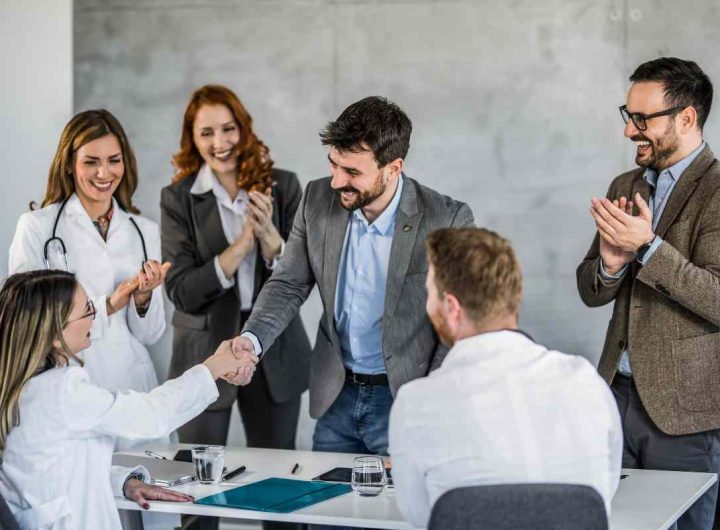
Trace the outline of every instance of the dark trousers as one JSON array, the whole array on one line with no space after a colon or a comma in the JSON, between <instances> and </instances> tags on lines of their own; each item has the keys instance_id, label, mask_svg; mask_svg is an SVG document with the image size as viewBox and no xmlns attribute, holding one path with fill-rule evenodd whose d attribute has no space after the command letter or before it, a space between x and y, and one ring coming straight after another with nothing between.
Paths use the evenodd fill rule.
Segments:
<instances>
[{"instance_id":1,"label":"dark trousers","mask_svg":"<svg viewBox=\"0 0 720 530\"><path fill-rule=\"evenodd\" d=\"M618 404L624 435L624 441L622 466L628 468L719 473L720 469L720 429L685 435L668 435L659 430L645 411L632 378L617 374L611 386L612 391ZM718 499L718 484L716 483L701 497L677 521L677 530L708 530L712 528Z\"/></svg>"},{"instance_id":2,"label":"dark trousers","mask_svg":"<svg viewBox=\"0 0 720 530\"><path fill-rule=\"evenodd\" d=\"M261 366L255 373L250 384L238 388L237 401L247 440L247 447L257 447L283 449L294 449L300 408L300 397L281 403L274 402L269 392L264 372ZM221 410L208 410L178 429L180 443L226 445L232 408ZM183 529L194 530L217 530L219 523L219 517L182 516ZM275 530L297 528L295 525L284 523L264 522L262 528Z\"/></svg>"}]
</instances>

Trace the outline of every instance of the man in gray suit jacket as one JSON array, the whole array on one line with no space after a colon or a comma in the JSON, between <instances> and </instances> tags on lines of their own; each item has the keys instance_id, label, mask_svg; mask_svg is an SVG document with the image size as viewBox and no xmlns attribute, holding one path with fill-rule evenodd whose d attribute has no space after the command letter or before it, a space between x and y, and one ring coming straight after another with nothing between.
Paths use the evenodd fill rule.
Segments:
<instances>
[{"instance_id":1,"label":"man in gray suit jacket","mask_svg":"<svg viewBox=\"0 0 720 530\"><path fill-rule=\"evenodd\" d=\"M625 136L636 143L636 163L642 167L620 175L611 184L606 198L593 199L591 209L598 231L592 246L576 272L581 299L590 307L615 302L598 370L611 386L619 407L624 429L623 466L631 468L720 472L720 222L720 165L703 139L702 129L712 104L712 83L696 63L673 58L662 58L640 65L629 79L633 82L621 112L626 123ZM718 490L716 484L677 521L679 530L712 528ZM630 215L629 201L634 202L637 215Z\"/></svg>"},{"instance_id":2,"label":"man in gray suit jacket","mask_svg":"<svg viewBox=\"0 0 720 530\"><path fill-rule=\"evenodd\" d=\"M421 185L402 173L412 128L410 120L398 106L381 97L368 97L351 105L321 133L322 143L329 146L328 156L333 176L308 183L278 268L264 286L243 329L241 340L246 349L263 355L294 317L316 283L325 309L319 325L310 368L310 414L318 420L314 436L314 450L387 454L389 413L396 390L410 380L427 375L430 370L440 365L447 351L439 341L425 313L426 292L424 284L427 267L424 243L426 235L438 228L473 226L473 214L468 206Z\"/></svg>"}]
</instances>

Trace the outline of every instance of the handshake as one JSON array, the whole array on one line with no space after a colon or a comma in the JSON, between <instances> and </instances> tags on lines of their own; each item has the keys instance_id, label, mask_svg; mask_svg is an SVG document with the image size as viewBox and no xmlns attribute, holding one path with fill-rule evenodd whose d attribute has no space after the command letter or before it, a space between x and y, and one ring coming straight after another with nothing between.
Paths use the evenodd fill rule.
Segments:
<instances>
[{"instance_id":1,"label":"handshake","mask_svg":"<svg viewBox=\"0 0 720 530\"><path fill-rule=\"evenodd\" d=\"M210 371L214 379L222 378L230 384L243 386L249 384L255 371L259 359L255 353L254 348L251 341L244 337L235 337L234 339L223 341L214 354L207 359L203 363Z\"/></svg>"}]
</instances>

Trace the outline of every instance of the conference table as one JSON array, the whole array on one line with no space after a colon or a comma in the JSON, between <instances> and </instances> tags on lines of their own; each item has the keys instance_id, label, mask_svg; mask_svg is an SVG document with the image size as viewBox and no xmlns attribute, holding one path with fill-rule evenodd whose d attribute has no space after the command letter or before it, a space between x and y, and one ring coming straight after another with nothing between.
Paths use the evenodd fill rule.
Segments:
<instances>
[{"instance_id":1,"label":"conference table","mask_svg":"<svg viewBox=\"0 0 720 530\"><path fill-rule=\"evenodd\" d=\"M610 530L663 530L670 527L695 501L717 481L717 474L626 469L612 504ZM404 530L411 528L397 509L394 489L388 487L377 497L363 497L351 492L290 513L271 513L186 503L152 501L149 510L157 512L204 515L247 520L266 520L383 529ZM319 452L227 447L225 453L225 464L230 470L245 464L247 471L227 482L216 485L203 485L192 483L172 488L193 496L197 499L235 487L271 477L291 478L309 480L335 467L351 467L353 458L361 455ZM136 447L123 453L145 456L144 449L148 449L171 459L179 449L189 449L191 444L158 444L154 443ZM136 503L124 498L115 498L119 510L141 510ZM295 474L290 473L296 464L300 464Z\"/></svg>"}]
</instances>

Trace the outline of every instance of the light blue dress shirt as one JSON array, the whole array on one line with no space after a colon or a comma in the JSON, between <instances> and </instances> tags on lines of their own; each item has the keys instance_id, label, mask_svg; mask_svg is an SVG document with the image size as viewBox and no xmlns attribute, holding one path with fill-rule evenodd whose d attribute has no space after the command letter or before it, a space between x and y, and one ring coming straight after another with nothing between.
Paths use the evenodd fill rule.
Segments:
<instances>
[{"instance_id":1,"label":"light blue dress shirt","mask_svg":"<svg viewBox=\"0 0 720 530\"><path fill-rule=\"evenodd\" d=\"M369 223L360 209L355 210L350 217L344 241L338 276L334 314L336 327L345 366L358 374L378 374L386 372L382 347L385 292L394 228L403 185L402 175L392 200L387 207L374 222Z\"/></svg>"},{"instance_id":2,"label":"light blue dress shirt","mask_svg":"<svg viewBox=\"0 0 720 530\"><path fill-rule=\"evenodd\" d=\"M659 173L651 168L647 168L644 173L643 178L651 187L653 191L650 196L648 205L653 214L652 227L654 232L657 226L671 194L683 173L697 157L705 146L705 141L700 146L686 157ZM618 368L619 372L628 376L632 375L629 359L629 352L627 348L623 353ZM663 241L657 234L652 242L650 247L639 262L645 265ZM606 280L621 279L627 270L628 265L615 275L608 274L600 262L600 274Z\"/></svg>"}]
</instances>

